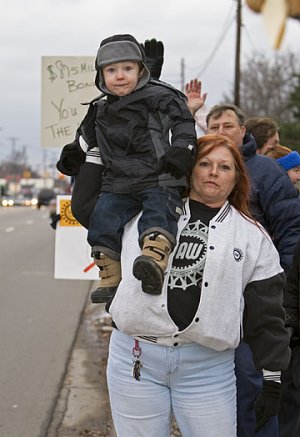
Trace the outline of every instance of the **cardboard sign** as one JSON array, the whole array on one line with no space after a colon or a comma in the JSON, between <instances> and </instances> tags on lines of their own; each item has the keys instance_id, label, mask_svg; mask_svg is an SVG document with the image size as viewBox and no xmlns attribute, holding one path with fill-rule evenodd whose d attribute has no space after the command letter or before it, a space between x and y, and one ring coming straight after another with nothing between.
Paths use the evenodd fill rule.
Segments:
<instances>
[{"instance_id":1,"label":"cardboard sign","mask_svg":"<svg viewBox=\"0 0 300 437\"><path fill-rule=\"evenodd\" d=\"M95 280L99 279L98 269L94 264L91 255L91 249L87 241L87 230L80 225L74 217L71 210L71 195L59 195L57 198L57 212L61 217L57 225L55 233L55 248L54 277L57 279L80 279Z\"/></svg>"},{"instance_id":2,"label":"cardboard sign","mask_svg":"<svg viewBox=\"0 0 300 437\"><path fill-rule=\"evenodd\" d=\"M82 57L67 56L63 57L47 57L42 57L42 86L41 143L42 147L60 147L73 141L77 128L84 117L88 109L88 105L81 105L90 101L100 94L94 83L95 77L95 70L94 66L95 58L90 56Z\"/></svg>"}]
</instances>

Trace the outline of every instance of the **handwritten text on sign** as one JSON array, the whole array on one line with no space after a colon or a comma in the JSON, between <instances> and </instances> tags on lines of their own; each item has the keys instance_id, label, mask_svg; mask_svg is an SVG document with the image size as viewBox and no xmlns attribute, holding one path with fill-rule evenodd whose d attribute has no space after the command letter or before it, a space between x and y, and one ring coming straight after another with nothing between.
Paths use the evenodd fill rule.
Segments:
<instances>
[{"instance_id":1,"label":"handwritten text on sign","mask_svg":"<svg viewBox=\"0 0 300 437\"><path fill-rule=\"evenodd\" d=\"M68 56L66 57L42 57L42 112L41 141L42 147L59 147L73 141L77 129L81 121L87 112L88 106L81 103L92 101L100 92L95 86L94 82L95 78L94 57L78 57Z\"/></svg>"}]
</instances>

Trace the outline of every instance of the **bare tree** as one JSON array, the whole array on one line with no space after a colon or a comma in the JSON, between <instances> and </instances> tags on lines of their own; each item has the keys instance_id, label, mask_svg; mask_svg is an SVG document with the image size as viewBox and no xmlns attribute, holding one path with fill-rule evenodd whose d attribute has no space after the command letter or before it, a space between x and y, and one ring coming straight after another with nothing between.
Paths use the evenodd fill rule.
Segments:
<instances>
[{"instance_id":1,"label":"bare tree","mask_svg":"<svg viewBox=\"0 0 300 437\"><path fill-rule=\"evenodd\" d=\"M254 52L248 57L241 70L240 93L240 105L247 117L254 116L267 116L276 119L279 123L286 122L294 122L293 114L290 103L291 96L298 84L298 78L300 69L296 54L289 52L286 54L276 53L273 59L268 58L263 52ZM224 96L227 101L234 100L228 96Z\"/></svg>"}]
</instances>

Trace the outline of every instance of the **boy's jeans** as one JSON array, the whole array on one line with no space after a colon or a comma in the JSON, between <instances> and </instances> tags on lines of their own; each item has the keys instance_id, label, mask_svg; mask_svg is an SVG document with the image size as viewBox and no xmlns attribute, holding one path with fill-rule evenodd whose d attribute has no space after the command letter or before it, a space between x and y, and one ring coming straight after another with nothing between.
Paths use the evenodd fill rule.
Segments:
<instances>
[{"instance_id":1,"label":"boy's jeans","mask_svg":"<svg viewBox=\"0 0 300 437\"><path fill-rule=\"evenodd\" d=\"M183 202L178 191L174 189L162 187L148 188L138 193L128 194L102 193L99 197L89 222L88 241L91 246L100 246L108 248L117 254L121 253L121 242L124 226L128 222L141 211L143 211L142 215L139 220L138 227L140 238L147 231L153 232L153 229L160 231L174 244L176 239L177 231L177 225L183 206ZM139 244L142 245L142 240Z\"/></svg>"}]
</instances>

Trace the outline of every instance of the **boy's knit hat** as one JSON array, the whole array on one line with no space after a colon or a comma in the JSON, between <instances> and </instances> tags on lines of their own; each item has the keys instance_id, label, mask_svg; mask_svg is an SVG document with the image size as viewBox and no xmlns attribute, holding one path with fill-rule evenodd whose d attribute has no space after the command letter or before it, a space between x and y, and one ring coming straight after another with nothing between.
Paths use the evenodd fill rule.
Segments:
<instances>
[{"instance_id":1,"label":"boy's knit hat","mask_svg":"<svg viewBox=\"0 0 300 437\"><path fill-rule=\"evenodd\" d=\"M287 171L295 167L300 166L300 155L297 151L293 151L287 155L282 157L278 159L276 159L276 162L279 164Z\"/></svg>"},{"instance_id":2,"label":"boy's knit hat","mask_svg":"<svg viewBox=\"0 0 300 437\"><path fill-rule=\"evenodd\" d=\"M146 56L142 47L133 36L126 34L121 34L119 35L115 35L107 38L102 41L98 50L95 62L96 73L95 84L102 92L109 93L109 92L104 83L102 72L103 67L110 64L123 61L128 61L141 62L144 68L142 75L137 85L136 90L141 88L149 82L150 76L150 72L146 62Z\"/></svg>"}]
</instances>

